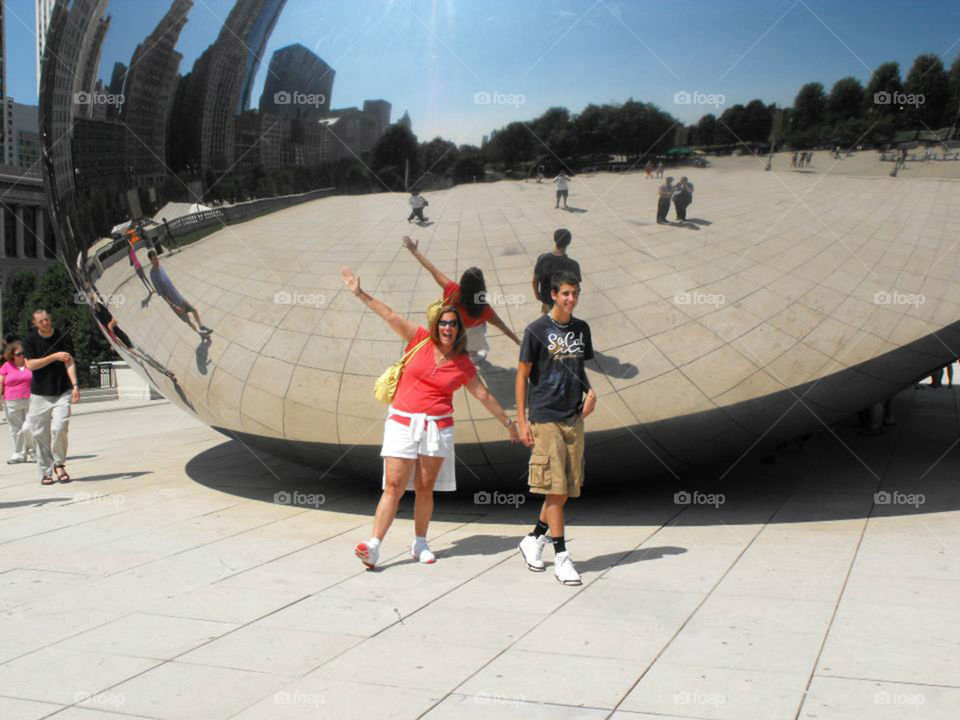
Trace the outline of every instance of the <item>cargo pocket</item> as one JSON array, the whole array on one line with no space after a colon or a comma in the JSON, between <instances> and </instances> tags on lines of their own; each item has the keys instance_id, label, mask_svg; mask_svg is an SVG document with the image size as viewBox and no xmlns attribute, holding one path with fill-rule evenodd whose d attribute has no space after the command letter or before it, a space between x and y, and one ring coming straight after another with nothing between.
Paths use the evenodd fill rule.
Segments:
<instances>
[{"instance_id":1,"label":"cargo pocket","mask_svg":"<svg viewBox=\"0 0 960 720\"><path fill-rule=\"evenodd\" d=\"M531 488L549 488L551 484L551 479L549 470L549 456L541 455L531 455L529 466L528 483Z\"/></svg>"}]
</instances>

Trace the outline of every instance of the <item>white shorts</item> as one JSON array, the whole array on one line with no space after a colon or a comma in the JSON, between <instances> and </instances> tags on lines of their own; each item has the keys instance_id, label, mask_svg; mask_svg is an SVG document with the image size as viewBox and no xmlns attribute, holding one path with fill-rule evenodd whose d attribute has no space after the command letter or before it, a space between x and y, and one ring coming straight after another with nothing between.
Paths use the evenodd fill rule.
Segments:
<instances>
[{"instance_id":1,"label":"white shorts","mask_svg":"<svg viewBox=\"0 0 960 720\"><path fill-rule=\"evenodd\" d=\"M419 455L449 458L454 450L454 426L438 429L439 441L439 447L435 449L428 449L427 442L427 432L423 432L418 440L414 440L409 426L388 418L385 422L381 457L393 457L409 459L416 459Z\"/></svg>"}]
</instances>

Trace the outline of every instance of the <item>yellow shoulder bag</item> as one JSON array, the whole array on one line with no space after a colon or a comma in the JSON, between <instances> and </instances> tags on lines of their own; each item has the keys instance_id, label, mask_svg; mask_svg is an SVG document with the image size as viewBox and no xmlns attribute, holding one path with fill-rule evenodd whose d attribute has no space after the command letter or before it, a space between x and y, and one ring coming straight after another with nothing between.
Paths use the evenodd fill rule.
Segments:
<instances>
[{"instance_id":1,"label":"yellow shoulder bag","mask_svg":"<svg viewBox=\"0 0 960 720\"><path fill-rule=\"evenodd\" d=\"M410 358L427 343L432 339L429 336L409 350L402 358L385 370L375 383L374 392L376 399L383 403L388 404L392 401L396 393L403 370Z\"/></svg>"}]
</instances>

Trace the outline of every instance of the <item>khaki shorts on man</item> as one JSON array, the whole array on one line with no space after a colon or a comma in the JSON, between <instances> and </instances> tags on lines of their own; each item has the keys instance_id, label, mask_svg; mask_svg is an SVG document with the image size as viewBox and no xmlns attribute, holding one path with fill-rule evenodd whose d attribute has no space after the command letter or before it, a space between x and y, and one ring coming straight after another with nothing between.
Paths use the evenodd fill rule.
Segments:
<instances>
[{"instance_id":1,"label":"khaki shorts on man","mask_svg":"<svg viewBox=\"0 0 960 720\"><path fill-rule=\"evenodd\" d=\"M529 465L528 483L531 493L565 495L572 497L579 497L584 477L584 422L579 414L563 421L529 423L535 437Z\"/></svg>"}]
</instances>

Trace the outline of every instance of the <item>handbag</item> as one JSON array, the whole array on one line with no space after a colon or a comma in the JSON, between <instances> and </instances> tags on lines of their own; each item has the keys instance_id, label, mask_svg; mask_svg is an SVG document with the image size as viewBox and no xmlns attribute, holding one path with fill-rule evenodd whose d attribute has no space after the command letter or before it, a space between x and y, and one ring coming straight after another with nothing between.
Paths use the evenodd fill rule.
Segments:
<instances>
[{"instance_id":1,"label":"handbag","mask_svg":"<svg viewBox=\"0 0 960 720\"><path fill-rule=\"evenodd\" d=\"M375 382L374 395L376 399L383 403L388 404L392 401L396 393L403 370L410 358L428 342L432 339L428 337L422 341L405 353L402 358L385 370Z\"/></svg>"}]
</instances>

